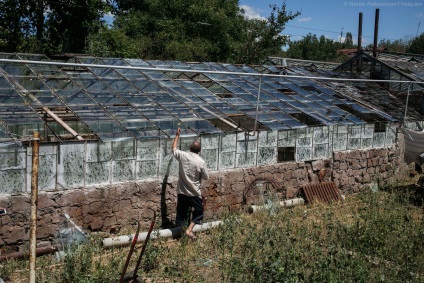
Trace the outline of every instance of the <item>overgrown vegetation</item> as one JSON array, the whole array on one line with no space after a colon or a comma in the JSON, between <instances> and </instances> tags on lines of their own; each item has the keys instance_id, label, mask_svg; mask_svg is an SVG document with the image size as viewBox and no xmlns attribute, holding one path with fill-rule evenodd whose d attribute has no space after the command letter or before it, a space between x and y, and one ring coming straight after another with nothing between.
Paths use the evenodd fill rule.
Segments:
<instances>
[{"instance_id":1,"label":"overgrown vegetation","mask_svg":"<svg viewBox=\"0 0 424 283\"><path fill-rule=\"evenodd\" d=\"M263 211L252 215L240 214L223 214L224 224L199 236L197 241L192 242L185 238L176 241L162 240L152 240L147 247L143 269L138 272L144 278L149 278L150 282L424 282L424 247L421 242L424 237L424 224L422 198L403 189L363 194L348 198L346 202L329 205L321 204L269 211ZM88 246L80 247L61 262L56 262L53 258L45 257L38 259L37 282L117 282L128 248L109 250L102 250L98 242L94 241ZM22 262L8 262L0 266L0 274L8 282L25 282L27 270ZM133 266L139 252L134 255Z\"/></svg>"},{"instance_id":2,"label":"overgrown vegetation","mask_svg":"<svg viewBox=\"0 0 424 283\"><path fill-rule=\"evenodd\" d=\"M292 58L340 62L346 58L338 52L339 49L354 48L352 34L347 32L344 42L328 39L324 35L320 36L309 34L298 40L292 40L284 31L287 23L299 16L300 12L291 12L283 1L281 5L271 5L271 12L268 16L259 18L248 18L237 0L177 0L173 1L145 0L128 1L124 0L72 0L52 1L0 0L0 52L56 54L61 53L84 53L95 56L110 57L140 58L154 60L206 61L254 64L261 63L269 56L287 56ZM381 40L379 46L392 51L424 54L424 33L416 37L396 40ZM282 50L288 46L287 54Z\"/></svg>"},{"instance_id":3,"label":"overgrown vegetation","mask_svg":"<svg viewBox=\"0 0 424 283\"><path fill-rule=\"evenodd\" d=\"M205 61L251 63L258 63L270 56L278 56L282 54L282 47L288 42L288 37L282 34L286 23L301 14L287 10L284 1L280 6L272 5L269 17L251 19L247 18L238 0L183 0L170 1L150 0L126 1L122 0L76 0L46 1L6 0L0 2L0 52L20 52L54 54L61 53L85 53L96 56L189 61Z\"/></svg>"}]
</instances>

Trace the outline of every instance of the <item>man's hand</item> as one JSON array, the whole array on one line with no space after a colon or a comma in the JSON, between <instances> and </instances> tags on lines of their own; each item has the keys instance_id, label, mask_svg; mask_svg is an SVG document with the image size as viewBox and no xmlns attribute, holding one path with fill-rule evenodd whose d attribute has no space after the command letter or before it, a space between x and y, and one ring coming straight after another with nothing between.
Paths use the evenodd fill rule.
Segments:
<instances>
[{"instance_id":1,"label":"man's hand","mask_svg":"<svg viewBox=\"0 0 424 283\"><path fill-rule=\"evenodd\" d=\"M174 139L172 144L171 149L172 150L176 149L177 147L178 142L180 133L180 128L178 128Z\"/></svg>"}]
</instances>

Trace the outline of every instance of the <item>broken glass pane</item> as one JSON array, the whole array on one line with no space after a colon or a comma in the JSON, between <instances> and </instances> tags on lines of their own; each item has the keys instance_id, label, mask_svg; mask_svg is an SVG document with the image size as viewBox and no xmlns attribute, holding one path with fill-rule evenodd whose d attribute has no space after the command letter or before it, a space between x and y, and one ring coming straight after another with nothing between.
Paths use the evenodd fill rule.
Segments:
<instances>
[{"instance_id":1,"label":"broken glass pane","mask_svg":"<svg viewBox=\"0 0 424 283\"><path fill-rule=\"evenodd\" d=\"M294 147L296 144L296 130L289 130L285 131L279 131L278 134L278 146L281 147Z\"/></svg>"},{"instance_id":2,"label":"broken glass pane","mask_svg":"<svg viewBox=\"0 0 424 283\"><path fill-rule=\"evenodd\" d=\"M247 152L243 153L237 154L236 166L237 168L248 167L252 167L256 165L256 152Z\"/></svg>"},{"instance_id":3,"label":"broken glass pane","mask_svg":"<svg viewBox=\"0 0 424 283\"><path fill-rule=\"evenodd\" d=\"M202 148L200 155L206 163L208 170L217 170L218 162L218 149L204 149Z\"/></svg>"},{"instance_id":4,"label":"broken glass pane","mask_svg":"<svg viewBox=\"0 0 424 283\"><path fill-rule=\"evenodd\" d=\"M56 165L57 161L57 147L49 145L40 145L39 150L39 161L38 184L38 188L40 191L45 190L52 190L56 189L56 179L57 169ZM31 168L32 162L28 163L28 170L32 170ZM32 158L32 151L28 153L28 158Z\"/></svg>"},{"instance_id":5,"label":"broken glass pane","mask_svg":"<svg viewBox=\"0 0 424 283\"><path fill-rule=\"evenodd\" d=\"M137 179L143 179L157 177L157 161L155 160L144 160L137 162L137 167L138 165L137 172Z\"/></svg>"},{"instance_id":6,"label":"broken glass pane","mask_svg":"<svg viewBox=\"0 0 424 283\"><path fill-rule=\"evenodd\" d=\"M348 148L349 150L354 149L361 149L361 139L359 138L349 138L348 141Z\"/></svg>"},{"instance_id":7,"label":"broken glass pane","mask_svg":"<svg viewBox=\"0 0 424 283\"><path fill-rule=\"evenodd\" d=\"M296 147L296 161L303 161L312 160L312 148L308 147Z\"/></svg>"},{"instance_id":8,"label":"broken glass pane","mask_svg":"<svg viewBox=\"0 0 424 283\"><path fill-rule=\"evenodd\" d=\"M113 182L117 182L130 181L135 179L135 160L119 160L113 162Z\"/></svg>"},{"instance_id":9,"label":"broken glass pane","mask_svg":"<svg viewBox=\"0 0 424 283\"><path fill-rule=\"evenodd\" d=\"M314 146L313 155L313 159L325 159L329 157L328 146L328 144L315 144Z\"/></svg>"},{"instance_id":10,"label":"broken glass pane","mask_svg":"<svg viewBox=\"0 0 424 283\"><path fill-rule=\"evenodd\" d=\"M362 137L365 138L372 138L374 133L374 124L365 124L367 125L363 125L363 130Z\"/></svg>"},{"instance_id":11,"label":"broken glass pane","mask_svg":"<svg viewBox=\"0 0 424 283\"><path fill-rule=\"evenodd\" d=\"M86 165L86 185L105 184L109 184L111 181L111 172L112 162L108 161L103 161L105 162L98 161L100 162L87 162Z\"/></svg>"},{"instance_id":12,"label":"broken glass pane","mask_svg":"<svg viewBox=\"0 0 424 283\"><path fill-rule=\"evenodd\" d=\"M361 149L368 149L373 147L373 138L363 138L362 140L362 144Z\"/></svg>"},{"instance_id":13,"label":"broken glass pane","mask_svg":"<svg viewBox=\"0 0 424 283\"><path fill-rule=\"evenodd\" d=\"M221 136L221 152L235 152L236 150L237 142L236 144L237 139L237 135L235 134L229 134Z\"/></svg>"},{"instance_id":14,"label":"broken glass pane","mask_svg":"<svg viewBox=\"0 0 424 283\"><path fill-rule=\"evenodd\" d=\"M58 186L64 188L76 188L84 186L84 167L85 145L81 143L77 144L67 143L69 144L61 144L60 149L60 159L58 163ZM97 158L97 156L94 156L93 159Z\"/></svg>"},{"instance_id":15,"label":"broken glass pane","mask_svg":"<svg viewBox=\"0 0 424 283\"><path fill-rule=\"evenodd\" d=\"M112 142L112 148L113 160L116 161L118 160L133 159L135 158L135 141L133 140L122 141Z\"/></svg>"},{"instance_id":16,"label":"broken glass pane","mask_svg":"<svg viewBox=\"0 0 424 283\"><path fill-rule=\"evenodd\" d=\"M87 153L86 161L89 162L94 162L111 161L112 159L112 143L110 142L98 142L96 143L88 143L86 147Z\"/></svg>"},{"instance_id":17,"label":"broken glass pane","mask_svg":"<svg viewBox=\"0 0 424 283\"><path fill-rule=\"evenodd\" d=\"M328 127L314 127L314 144L328 144Z\"/></svg>"},{"instance_id":18,"label":"broken glass pane","mask_svg":"<svg viewBox=\"0 0 424 283\"><path fill-rule=\"evenodd\" d=\"M343 151L347 149L347 134L339 133L340 134L335 133L333 136L333 151Z\"/></svg>"},{"instance_id":19,"label":"broken glass pane","mask_svg":"<svg viewBox=\"0 0 424 283\"><path fill-rule=\"evenodd\" d=\"M258 158L258 165L268 165L275 164L277 161L277 148L275 147L263 147L258 149L259 153Z\"/></svg>"},{"instance_id":20,"label":"broken glass pane","mask_svg":"<svg viewBox=\"0 0 424 283\"><path fill-rule=\"evenodd\" d=\"M276 147L277 145L277 140L278 132L276 131L260 131L259 134L259 147Z\"/></svg>"},{"instance_id":21,"label":"broken glass pane","mask_svg":"<svg viewBox=\"0 0 424 283\"><path fill-rule=\"evenodd\" d=\"M396 143L397 128L395 126L391 125L387 127L386 132L386 146L392 145Z\"/></svg>"},{"instance_id":22,"label":"broken glass pane","mask_svg":"<svg viewBox=\"0 0 424 283\"><path fill-rule=\"evenodd\" d=\"M234 168L235 166L235 152L220 152L219 165L219 169L225 169Z\"/></svg>"}]
</instances>

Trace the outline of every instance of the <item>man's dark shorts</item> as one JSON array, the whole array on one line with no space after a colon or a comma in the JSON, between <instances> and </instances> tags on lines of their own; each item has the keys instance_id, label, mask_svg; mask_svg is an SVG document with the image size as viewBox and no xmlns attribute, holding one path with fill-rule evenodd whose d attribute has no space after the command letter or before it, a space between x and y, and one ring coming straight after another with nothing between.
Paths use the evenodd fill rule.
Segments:
<instances>
[{"instance_id":1,"label":"man's dark shorts","mask_svg":"<svg viewBox=\"0 0 424 283\"><path fill-rule=\"evenodd\" d=\"M187 196L182 194L178 194L177 205L176 226L179 227L188 226L190 222L190 215L191 217L191 221L198 225L202 224L203 216L203 205L202 198L193 196ZM192 208L194 209L192 212Z\"/></svg>"}]
</instances>

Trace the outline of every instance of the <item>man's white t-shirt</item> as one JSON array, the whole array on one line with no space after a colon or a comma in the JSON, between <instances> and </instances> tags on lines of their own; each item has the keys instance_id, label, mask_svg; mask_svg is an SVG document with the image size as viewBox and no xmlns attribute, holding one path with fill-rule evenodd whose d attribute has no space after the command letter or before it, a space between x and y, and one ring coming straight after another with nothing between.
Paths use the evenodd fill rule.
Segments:
<instances>
[{"instance_id":1,"label":"man's white t-shirt","mask_svg":"<svg viewBox=\"0 0 424 283\"><path fill-rule=\"evenodd\" d=\"M179 178L177 186L177 194L183 194L187 196L195 196L200 197L202 196L200 187L202 179L206 181L209 177L207 168L204 160L197 154L192 152L188 152L182 151L178 149L173 149L173 155L179 162Z\"/></svg>"}]
</instances>

